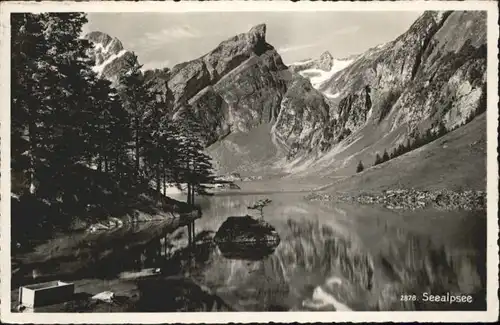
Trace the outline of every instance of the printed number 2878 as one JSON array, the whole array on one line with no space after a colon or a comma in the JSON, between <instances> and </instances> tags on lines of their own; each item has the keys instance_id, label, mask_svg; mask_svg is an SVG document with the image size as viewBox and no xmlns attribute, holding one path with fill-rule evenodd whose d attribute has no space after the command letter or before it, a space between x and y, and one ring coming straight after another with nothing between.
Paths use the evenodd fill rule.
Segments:
<instances>
[{"instance_id":1,"label":"printed number 2878","mask_svg":"<svg viewBox=\"0 0 500 325\"><path fill-rule=\"evenodd\" d=\"M416 301L417 299L416 295L401 295L401 301Z\"/></svg>"}]
</instances>

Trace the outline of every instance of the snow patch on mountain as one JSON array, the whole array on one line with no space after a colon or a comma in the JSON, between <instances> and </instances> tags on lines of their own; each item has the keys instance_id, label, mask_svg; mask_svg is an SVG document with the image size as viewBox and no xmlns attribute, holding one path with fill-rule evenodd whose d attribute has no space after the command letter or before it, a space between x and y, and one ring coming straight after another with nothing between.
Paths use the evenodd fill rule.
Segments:
<instances>
[{"instance_id":1,"label":"snow patch on mountain","mask_svg":"<svg viewBox=\"0 0 500 325\"><path fill-rule=\"evenodd\" d=\"M341 96L341 92L338 92L334 94L332 94L328 92L324 92L323 94L328 98L333 99L339 98Z\"/></svg>"},{"instance_id":2,"label":"snow patch on mountain","mask_svg":"<svg viewBox=\"0 0 500 325\"><path fill-rule=\"evenodd\" d=\"M314 61L313 59L307 59L305 60L304 60L293 63L293 65L297 66L304 65L308 64Z\"/></svg>"},{"instance_id":3,"label":"snow patch on mountain","mask_svg":"<svg viewBox=\"0 0 500 325\"><path fill-rule=\"evenodd\" d=\"M315 68L303 70L299 72L302 76L310 80L312 85L315 89L319 89L324 82L328 80L334 75L349 66L354 60L350 59L351 60L344 60L334 59L332 67L329 71L324 71L320 69ZM334 98L338 97L338 94L327 94L327 97ZM306 64L300 62L294 65Z\"/></svg>"},{"instance_id":4,"label":"snow patch on mountain","mask_svg":"<svg viewBox=\"0 0 500 325\"><path fill-rule=\"evenodd\" d=\"M93 71L97 73L100 76L102 73L105 67L111 63L115 60L123 56L123 55L128 51L123 49L119 52L110 56L100 64L93 67Z\"/></svg>"}]
</instances>

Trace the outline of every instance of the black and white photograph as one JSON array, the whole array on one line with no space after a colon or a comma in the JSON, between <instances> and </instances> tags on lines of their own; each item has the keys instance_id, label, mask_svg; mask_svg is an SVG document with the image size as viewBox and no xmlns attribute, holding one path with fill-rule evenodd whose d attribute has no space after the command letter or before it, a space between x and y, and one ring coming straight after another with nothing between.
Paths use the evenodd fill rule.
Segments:
<instances>
[{"instance_id":1,"label":"black and white photograph","mask_svg":"<svg viewBox=\"0 0 500 325\"><path fill-rule=\"evenodd\" d=\"M489 1L400 3L322 3L264 2L112 3L65 2L65 6L42 2L35 4L2 4L2 118L1 122L2 158L2 270L2 320L9 322L144 322L146 313L161 322L189 320L184 314L208 322L351 320L371 314L393 321L391 312L402 312L405 320L419 320L423 312L435 312L440 321L498 319L498 256L497 71L498 7Z\"/></svg>"}]
</instances>

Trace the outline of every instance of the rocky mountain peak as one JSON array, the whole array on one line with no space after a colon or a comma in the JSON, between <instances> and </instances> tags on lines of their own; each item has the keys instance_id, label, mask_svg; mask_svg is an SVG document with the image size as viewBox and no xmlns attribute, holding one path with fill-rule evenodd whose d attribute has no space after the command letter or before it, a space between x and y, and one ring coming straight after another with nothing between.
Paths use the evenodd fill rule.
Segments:
<instances>
[{"instance_id":1,"label":"rocky mountain peak","mask_svg":"<svg viewBox=\"0 0 500 325\"><path fill-rule=\"evenodd\" d=\"M119 73L130 67L130 59L134 56L131 52L124 49L122 42L117 38L99 31L92 31L85 35L84 38L90 41L94 46L90 53L91 57L93 57L95 61L94 71L99 75L109 80L116 82Z\"/></svg>"},{"instance_id":2,"label":"rocky mountain peak","mask_svg":"<svg viewBox=\"0 0 500 325\"><path fill-rule=\"evenodd\" d=\"M266 24L258 24L250 29L248 33L247 33L250 38L255 42L253 43L261 42L265 42L266 30Z\"/></svg>"},{"instance_id":3,"label":"rocky mountain peak","mask_svg":"<svg viewBox=\"0 0 500 325\"><path fill-rule=\"evenodd\" d=\"M311 59L303 61L298 62L291 65L290 66L291 71L296 72L304 71L305 70L314 69L326 71L330 71L334 64L334 59L329 51L326 51L321 54L319 58L315 59Z\"/></svg>"},{"instance_id":4,"label":"rocky mountain peak","mask_svg":"<svg viewBox=\"0 0 500 325\"><path fill-rule=\"evenodd\" d=\"M98 31L94 31L85 35L84 38L92 42L96 48L96 52L98 52L104 56L102 57L108 57L114 54L117 54L124 49L123 45L119 39L115 37L111 37L111 36L105 33ZM97 62L98 65L102 62Z\"/></svg>"},{"instance_id":5,"label":"rocky mountain peak","mask_svg":"<svg viewBox=\"0 0 500 325\"><path fill-rule=\"evenodd\" d=\"M331 70L332 67L334 62L334 58L333 57L329 51L326 51L321 54L321 55L318 62L318 68L322 70L327 71Z\"/></svg>"},{"instance_id":6,"label":"rocky mountain peak","mask_svg":"<svg viewBox=\"0 0 500 325\"><path fill-rule=\"evenodd\" d=\"M320 59L326 59L333 60L333 58L332 54L328 51L324 51L320 56Z\"/></svg>"}]
</instances>

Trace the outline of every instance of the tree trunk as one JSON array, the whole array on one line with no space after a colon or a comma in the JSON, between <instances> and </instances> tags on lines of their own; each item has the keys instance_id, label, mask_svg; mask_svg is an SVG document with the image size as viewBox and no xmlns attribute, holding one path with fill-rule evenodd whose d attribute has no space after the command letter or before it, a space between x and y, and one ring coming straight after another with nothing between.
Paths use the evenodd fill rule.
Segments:
<instances>
[{"instance_id":1,"label":"tree trunk","mask_svg":"<svg viewBox=\"0 0 500 325\"><path fill-rule=\"evenodd\" d=\"M104 159L104 172L108 172L109 168L109 164L107 156L105 154Z\"/></svg>"},{"instance_id":2,"label":"tree trunk","mask_svg":"<svg viewBox=\"0 0 500 325\"><path fill-rule=\"evenodd\" d=\"M99 171L101 171L102 173L103 169L102 156L99 154L97 165L98 172Z\"/></svg>"},{"instance_id":3,"label":"tree trunk","mask_svg":"<svg viewBox=\"0 0 500 325\"><path fill-rule=\"evenodd\" d=\"M122 177L120 177L119 155L120 154L116 153L115 162L115 176L118 180Z\"/></svg>"},{"instance_id":4,"label":"tree trunk","mask_svg":"<svg viewBox=\"0 0 500 325\"><path fill-rule=\"evenodd\" d=\"M166 196L166 174L164 174L163 177L163 195Z\"/></svg>"},{"instance_id":5,"label":"tree trunk","mask_svg":"<svg viewBox=\"0 0 500 325\"><path fill-rule=\"evenodd\" d=\"M35 154L36 142L34 134L35 134L35 130L36 126L34 121L34 117L33 117L29 124L28 129L28 135L30 151L29 158L29 166L27 175L28 181L28 190L30 194L34 194L36 190L36 187L34 183L35 177L35 160L34 158Z\"/></svg>"},{"instance_id":6,"label":"tree trunk","mask_svg":"<svg viewBox=\"0 0 500 325\"><path fill-rule=\"evenodd\" d=\"M158 200L162 199L161 198L161 189L160 168L158 164L156 167L156 188L158 195Z\"/></svg>"},{"instance_id":7,"label":"tree trunk","mask_svg":"<svg viewBox=\"0 0 500 325\"><path fill-rule=\"evenodd\" d=\"M137 178L139 175L140 163L139 150L140 152L139 141L139 117L136 117L136 121L135 140L135 166Z\"/></svg>"}]
</instances>

